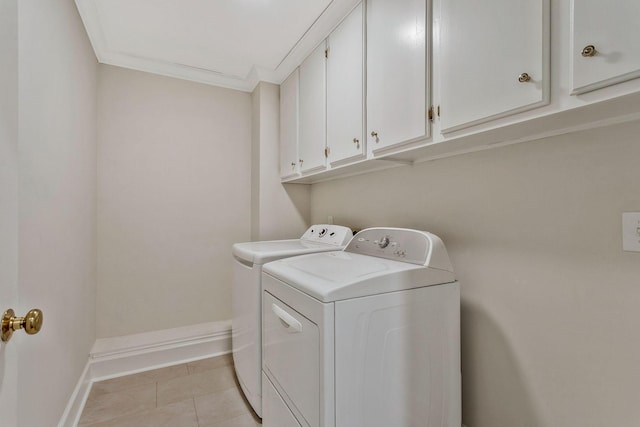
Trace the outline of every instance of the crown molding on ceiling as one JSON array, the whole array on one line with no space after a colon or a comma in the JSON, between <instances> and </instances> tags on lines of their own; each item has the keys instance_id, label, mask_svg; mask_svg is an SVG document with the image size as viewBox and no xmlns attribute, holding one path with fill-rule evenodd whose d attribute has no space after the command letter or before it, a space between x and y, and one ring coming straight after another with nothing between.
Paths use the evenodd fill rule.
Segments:
<instances>
[{"instance_id":1,"label":"crown molding on ceiling","mask_svg":"<svg viewBox=\"0 0 640 427\"><path fill-rule=\"evenodd\" d=\"M280 61L278 66L273 70L254 65L247 76L240 76L227 74L214 70L148 57L111 50L107 45L104 30L101 23L99 9L96 4L96 0L74 0L97 58L100 63L112 65L195 82L247 92L252 92L257 84L261 81L278 84L285 80L316 46L323 41L340 22L362 0L333 0L315 21L298 40L292 41L290 50Z\"/></svg>"}]
</instances>

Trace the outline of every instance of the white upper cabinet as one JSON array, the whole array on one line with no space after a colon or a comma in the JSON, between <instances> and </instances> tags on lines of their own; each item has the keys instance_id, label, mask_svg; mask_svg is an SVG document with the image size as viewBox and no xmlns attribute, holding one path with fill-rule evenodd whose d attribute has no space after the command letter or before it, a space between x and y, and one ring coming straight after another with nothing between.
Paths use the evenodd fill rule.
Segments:
<instances>
[{"instance_id":1,"label":"white upper cabinet","mask_svg":"<svg viewBox=\"0 0 640 427\"><path fill-rule=\"evenodd\" d=\"M365 154L365 138L363 138L363 110L364 62L363 51L364 31L363 18L363 5L359 4L347 17L330 35L328 41L327 72L327 145L329 152L329 159L332 166L363 158Z\"/></svg>"},{"instance_id":2,"label":"white upper cabinet","mask_svg":"<svg viewBox=\"0 0 640 427\"><path fill-rule=\"evenodd\" d=\"M427 56L431 29L427 15L427 0L367 0L367 125L368 151L374 155L388 152L391 147L396 147L429 136L427 121L427 113L430 96L428 92Z\"/></svg>"},{"instance_id":3,"label":"white upper cabinet","mask_svg":"<svg viewBox=\"0 0 640 427\"><path fill-rule=\"evenodd\" d=\"M441 132L447 133L516 113L532 109L549 103L549 0L493 0L489 2L473 0L444 0L440 2L439 43L439 62L441 121Z\"/></svg>"},{"instance_id":4,"label":"white upper cabinet","mask_svg":"<svg viewBox=\"0 0 640 427\"><path fill-rule=\"evenodd\" d=\"M325 53L326 45L323 41L306 59L299 67L299 140L298 148L299 152L300 171L304 174L326 169L326 82Z\"/></svg>"},{"instance_id":5,"label":"white upper cabinet","mask_svg":"<svg viewBox=\"0 0 640 427\"><path fill-rule=\"evenodd\" d=\"M550 0L362 0L299 68L298 123L298 162L289 160L292 154L283 154L282 169L284 182L309 183L494 147L534 140L634 120L640 113L640 0L577 0L557 1L552 8ZM284 152L296 146L285 141L295 138L295 114L283 107L283 136ZM433 104L436 117L429 113ZM430 130L433 120L436 131ZM574 96L596 90L584 96Z\"/></svg>"},{"instance_id":6,"label":"white upper cabinet","mask_svg":"<svg viewBox=\"0 0 640 427\"><path fill-rule=\"evenodd\" d=\"M640 0L572 0L572 7L572 86L572 94L580 94L635 78L640 77Z\"/></svg>"},{"instance_id":7,"label":"white upper cabinet","mask_svg":"<svg viewBox=\"0 0 640 427\"><path fill-rule=\"evenodd\" d=\"M299 164L298 151L298 70L297 69L280 85L280 175L282 179L289 178L298 175L298 166Z\"/></svg>"}]
</instances>

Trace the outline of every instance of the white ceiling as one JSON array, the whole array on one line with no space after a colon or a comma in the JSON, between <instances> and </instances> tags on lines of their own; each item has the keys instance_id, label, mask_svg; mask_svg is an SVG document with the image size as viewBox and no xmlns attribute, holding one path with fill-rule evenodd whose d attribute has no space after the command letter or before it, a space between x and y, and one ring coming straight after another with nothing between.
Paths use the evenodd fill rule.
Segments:
<instances>
[{"instance_id":1,"label":"white ceiling","mask_svg":"<svg viewBox=\"0 0 640 427\"><path fill-rule=\"evenodd\" d=\"M281 83L316 45L322 41L339 22L360 0L76 0L77 6L99 62L250 92L258 81Z\"/></svg>"}]
</instances>

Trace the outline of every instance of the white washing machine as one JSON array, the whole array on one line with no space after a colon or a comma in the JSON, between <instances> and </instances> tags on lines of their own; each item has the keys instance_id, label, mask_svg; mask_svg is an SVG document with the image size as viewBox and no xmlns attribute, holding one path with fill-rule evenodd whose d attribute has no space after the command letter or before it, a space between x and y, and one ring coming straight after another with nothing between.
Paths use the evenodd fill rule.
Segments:
<instances>
[{"instance_id":1,"label":"white washing machine","mask_svg":"<svg viewBox=\"0 0 640 427\"><path fill-rule=\"evenodd\" d=\"M262 318L261 307L262 288L261 283L262 264L275 260L298 255L330 251L338 251L343 249L353 236L352 230L345 226L319 224L310 227L300 239L238 243L233 245L232 250L234 260L232 292L232 340L233 358L237 377L244 394L258 416L262 416L262 386L261 375L262 357L261 322Z\"/></svg>"},{"instance_id":2,"label":"white washing machine","mask_svg":"<svg viewBox=\"0 0 640 427\"><path fill-rule=\"evenodd\" d=\"M263 426L272 427L461 427L460 325L460 290L442 241L433 234L413 230L389 228L370 228L357 233L344 251L300 256L272 262L263 268Z\"/></svg>"}]
</instances>

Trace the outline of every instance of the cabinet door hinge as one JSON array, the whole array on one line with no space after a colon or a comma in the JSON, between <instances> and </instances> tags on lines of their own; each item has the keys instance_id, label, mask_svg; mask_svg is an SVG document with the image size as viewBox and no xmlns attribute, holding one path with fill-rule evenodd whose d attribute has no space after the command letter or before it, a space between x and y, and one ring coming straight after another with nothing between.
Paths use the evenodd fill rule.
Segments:
<instances>
[{"instance_id":1,"label":"cabinet door hinge","mask_svg":"<svg viewBox=\"0 0 640 427\"><path fill-rule=\"evenodd\" d=\"M325 58L328 58L329 53L329 49L327 47L324 52L325 54Z\"/></svg>"},{"instance_id":2,"label":"cabinet door hinge","mask_svg":"<svg viewBox=\"0 0 640 427\"><path fill-rule=\"evenodd\" d=\"M330 152L330 148L328 147L327 146L324 150L325 159L326 158L328 158Z\"/></svg>"},{"instance_id":3,"label":"cabinet door hinge","mask_svg":"<svg viewBox=\"0 0 640 427\"><path fill-rule=\"evenodd\" d=\"M429 109L427 114L429 121L433 122L435 118L435 116L436 114L439 119L440 115L440 106L438 105L437 107L431 106Z\"/></svg>"}]
</instances>

